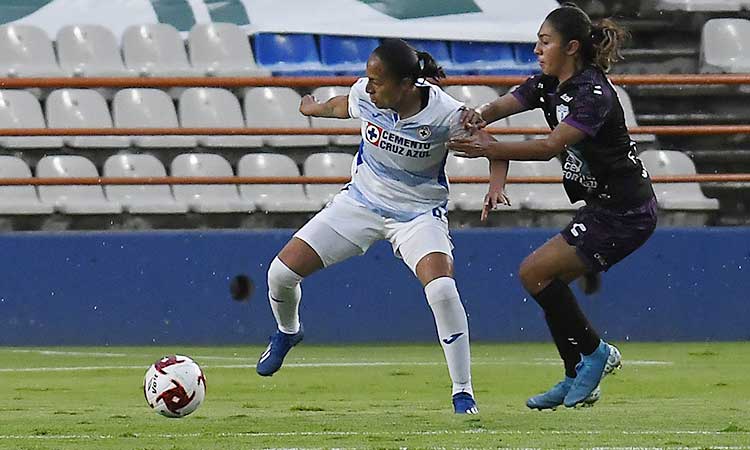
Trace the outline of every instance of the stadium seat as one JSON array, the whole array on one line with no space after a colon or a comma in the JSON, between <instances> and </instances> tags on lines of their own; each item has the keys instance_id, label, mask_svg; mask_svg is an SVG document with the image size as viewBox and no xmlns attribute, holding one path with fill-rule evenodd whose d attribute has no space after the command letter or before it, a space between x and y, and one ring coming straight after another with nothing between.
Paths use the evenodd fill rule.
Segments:
<instances>
[{"instance_id":1,"label":"stadium seat","mask_svg":"<svg viewBox=\"0 0 750 450\"><path fill-rule=\"evenodd\" d=\"M38 100L30 92L23 90L0 90L0 128L46 128L45 120ZM2 147L14 149L37 148L60 148L64 145L62 138L54 136L9 136L0 138L0 143Z\"/></svg>"},{"instance_id":2,"label":"stadium seat","mask_svg":"<svg viewBox=\"0 0 750 450\"><path fill-rule=\"evenodd\" d=\"M710 12L729 11L739 11L741 7L741 2L738 0L659 0L656 5L656 10L675 10L691 12L702 11Z\"/></svg>"},{"instance_id":3,"label":"stadium seat","mask_svg":"<svg viewBox=\"0 0 750 450\"><path fill-rule=\"evenodd\" d=\"M108 185L103 188L108 200L120 203L125 211L135 214L173 214L186 213L188 209L187 204L175 201L169 185ZM104 163L103 172L104 177L166 177L166 170L158 159L151 155L144 155L122 154L109 157Z\"/></svg>"},{"instance_id":4,"label":"stadium seat","mask_svg":"<svg viewBox=\"0 0 750 450\"><path fill-rule=\"evenodd\" d=\"M450 193L449 210L457 209L468 211L481 211L483 208L485 195L488 193L488 183L482 183L471 184L461 183L453 183L450 187ZM446 170L449 180L454 177L467 177L471 176L488 177L489 173L489 164L487 160L483 158L471 159L457 157L449 154L446 164ZM502 206L498 207L499 211L508 211L521 209L517 198L511 198L512 206ZM509 197L514 197L513 185L508 185L505 190Z\"/></svg>"},{"instance_id":5,"label":"stadium seat","mask_svg":"<svg viewBox=\"0 0 750 450\"><path fill-rule=\"evenodd\" d=\"M271 212L308 212L317 211L320 207L320 202L308 199L301 184L256 184L254 185L240 185L240 194L243 199L254 202L259 210ZM299 176L300 172L295 162L287 156L279 154L261 153L243 155L238 164L238 175L251 177L266 176Z\"/></svg>"},{"instance_id":6,"label":"stadium seat","mask_svg":"<svg viewBox=\"0 0 750 450\"><path fill-rule=\"evenodd\" d=\"M65 214L78 215L103 214L118 214L123 210L118 202L111 202L106 199L101 186L97 185L62 185L60 186L39 186L39 194L42 202L54 206L55 210ZM46 156L40 159L36 167L36 177L59 177L63 178L82 177L98 177L99 175L93 163L84 157L75 155L64 155L60 156Z\"/></svg>"},{"instance_id":7,"label":"stadium seat","mask_svg":"<svg viewBox=\"0 0 750 450\"><path fill-rule=\"evenodd\" d=\"M624 112L626 125L629 129L633 127L637 127L638 125L630 97L626 90L619 86L614 86ZM638 143L644 143L651 144L656 141L656 136L652 134L634 134L630 136L632 140Z\"/></svg>"},{"instance_id":8,"label":"stadium seat","mask_svg":"<svg viewBox=\"0 0 750 450\"><path fill-rule=\"evenodd\" d=\"M475 86L454 85L445 87L445 92L447 93L460 102L461 102L471 108L475 108L484 104L495 100L500 96L492 87L479 85Z\"/></svg>"},{"instance_id":9,"label":"stadium seat","mask_svg":"<svg viewBox=\"0 0 750 450\"><path fill-rule=\"evenodd\" d=\"M359 130L362 122L358 119L339 119L329 118L311 117L311 126L315 128L349 128ZM329 86L327 87L320 87L314 90L312 94L318 101L324 102L333 97L341 95L348 95L349 88L341 86ZM344 135L340 136L328 136L329 142L334 145L343 146L358 146L361 141L361 135Z\"/></svg>"},{"instance_id":10,"label":"stadium seat","mask_svg":"<svg viewBox=\"0 0 750 450\"><path fill-rule=\"evenodd\" d=\"M121 55L120 48L113 33L106 27L99 25L69 25L63 27L57 32L56 45L60 68L70 76L91 77L108 77L131 76L135 73L125 68Z\"/></svg>"},{"instance_id":11,"label":"stadium seat","mask_svg":"<svg viewBox=\"0 0 750 450\"><path fill-rule=\"evenodd\" d=\"M473 42L453 41L450 43L452 59L454 67L487 75L498 74L518 74L523 73L515 62L512 45L505 43Z\"/></svg>"},{"instance_id":12,"label":"stadium seat","mask_svg":"<svg viewBox=\"0 0 750 450\"><path fill-rule=\"evenodd\" d=\"M188 47L191 65L206 76L269 76L271 72L256 66L248 35L236 25L231 23L202 23L194 25L188 36Z\"/></svg>"},{"instance_id":13,"label":"stadium seat","mask_svg":"<svg viewBox=\"0 0 750 450\"><path fill-rule=\"evenodd\" d=\"M353 155L344 153L314 153L307 157L303 165L303 172L305 176L336 177L350 177L352 172ZM309 198L314 201L320 206L324 206L328 202L341 190L344 184L311 184L306 187Z\"/></svg>"},{"instance_id":14,"label":"stadium seat","mask_svg":"<svg viewBox=\"0 0 750 450\"><path fill-rule=\"evenodd\" d=\"M202 74L189 65L184 43L178 31L171 25L159 23L131 26L125 29L122 39L122 48L124 60L127 67L139 75L144 77L153 76L197 76Z\"/></svg>"},{"instance_id":15,"label":"stadium seat","mask_svg":"<svg viewBox=\"0 0 750 450\"><path fill-rule=\"evenodd\" d=\"M64 76L63 71L58 67L51 40L43 29L31 25L12 24L0 26L0 77L57 77Z\"/></svg>"},{"instance_id":16,"label":"stadium seat","mask_svg":"<svg viewBox=\"0 0 750 450\"><path fill-rule=\"evenodd\" d=\"M556 157L548 161L511 161L509 173L514 177L557 177L561 182L550 184L540 184L524 183L514 184L514 190L521 195L517 200L522 207L533 210L550 211L566 211L578 209L583 203L571 204L562 184L563 174L561 164Z\"/></svg>"},{"instance_id":17,"label":"stadium seat","mask_svg":"<svg viewBox=\"0 0 750 450\"><path fill-rule=\"evenodd\" d=\"M270 70L275 74L282 75L306 75L310 76L332 74L321 63L314 36L310 34L289 34L259 33L254 36L256 61L264 68Z\"/></svg>"},{"instance_id":18,"label":"stadium seat","mask_svg":"<svg viewBox=\"0 0 750 450\"><path fill-rule=\"evenodd\" d=\"M173 185L174 195L178 202L183 202L188 204L191 210L201 213L219 213L250 212L256 209L253 202L241 199L236 185L227 184L223 185ZM234 175L231 167L227 160L218 155L202 153L179 154L171 163L171 175L177 177L230 176Z\"/></svg>"},{"instance_id":19,"label":"stadium seat","mask_svg":"<svg viewBox=\"0 0 750 450\"><path fill-rule=\"evenodd\" d=\"M539 72L540 68L539 68L537 55L534 53L535 43L517 43L513 45L513 51L516 64L519 68L523 68L531 72Z\"/></svg>"},{"instance_id":20,"label":"stadium seat","mask_svg":"<svg viewBox=\"0 0 750 450\"><path fill-rule=\"evenodd\" d=\"M115 128L153 128L157 127L174 128L179 127L177 116L171 97L163 91L158 89L123 89L116 93L113 100L112 112ZM197 143L195 138L191 136L179 136L162 135L158 136L131 136L132 145L141 148L194 148Z\"/></svg>"},{"instance_id":21,"label":"stadium seat","mask_svg":"<svg viewBox=\"0 0 750 450\"><path fill-rule=\"evenodd\" d=\"M245 123L238 98L228 90L217 88L188 88L181 94L178 106L180 122L183 127L198 127L245 128ZM198 144L204 147L213 148L255 148L262 147L263 141L262 136L236 135L205 135L197 137Z\"/></svg>"},{"instance_id":22,"label":"stadium seat","mask_svg":"<svg viewBox=\"0 0 750 450\"><path fill-rule=\"evenodd\" d=\"M290 88L280 87L259 87L247 89L244 96L244 109L247 127L289 127L310 128L309 118L298 112L301 99L300 95ZM276 147L323 146L329 144L326 136L315 135L309 136L277 135L267 135L262 137L265 144Z\"/></svg>"},{"instance_id":23,"label":"stadium seat","mask_svg":"<svg viewBox=\"0 0 750 450\"><path fill-rule=\"evenodd\" d=\"M25 186L0 186L0 215L25 215L48 214L54 212L54 208L50 205L41 203L37 195L36 188L30 185ZM0 156L0 179L7 178L32 178L31 171L27 164L20 158L13 156L6 156Z\"/></svg>"},{"instance_id":24,"label":"stadium seat","mask_svg":"<svg viewBox=\"0 0 750 450\"><path fill-rule=\"evenodd\" d=\"M548 131L549 127L546 121L544 113L541 109L537 108L538 109L529 110L514 114L508 117L508 126L513 127L523 127L542 128ZM533 139L538 139L543 137L543 135L524 135L523 138L528 140ZM503 136L504 138L519 138L516 136Z\"/></svg>"},{"instance_id":25,"label":"stadium seat","mask_svg":"<svg viewBox=\"0 0 750 450\"><path fill-rule=\"evenodd\" d=\"M659 207L666 210L716 210L719 206L718 199L708 198L702 192L698 183L653 183ZM693 175L697 173L693 162L685 153L678 151L649 150L640 153L639 157L649 174L653 176L664 175Z\"/></svg>"},{"instance_id":26,"label":"stadium seat","mask_svg":"<svg viewBox=\"0 0 750 450\"><path fill-rule=\"evenodd\" d=\"M113 124L105 99L98 92L88 89L59 89L50 93L46 100L47 123L50 128L112 128ZM69 136L62 139L67 146L77 148L124 148L129 146L131 140L125 136Z\"/></svg>"},{"instance_id":27,"label":"stadium seat","mask_svg":"<svg viewBox=\"0 0 750 450\"><path fill-rule=\"evenodd\" d=\"M347 75L364 76L366 63L370 54L379 44L379 39L368 37L336 36L320 35L320 52L321 62L329 69L340 75Z\"/></svg>"},{"instance_id":28,"label":"stadium seat","mask_svg":"<svg viewBox=\"0 0 750 450\"><path fill-rule=\"evenodd\" d=\"M701 38L700 59L700 72L705 73L719 73L723 72L734 73L750 73L750 19L729 19L712 19L704 24Z\"/></svg>"}]
</instances>

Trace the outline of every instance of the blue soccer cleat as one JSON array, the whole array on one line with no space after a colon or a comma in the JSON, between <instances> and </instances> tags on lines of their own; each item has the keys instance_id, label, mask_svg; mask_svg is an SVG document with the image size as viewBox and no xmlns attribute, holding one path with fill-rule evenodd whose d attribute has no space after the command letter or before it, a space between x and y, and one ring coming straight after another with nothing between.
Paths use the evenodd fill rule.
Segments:
<instances>
[{"instance_id":1,"label":"blue soccer cleat","mask_svg":"<svg viewBox=\"0 0 750 450\"><path fill-rule=\"evenodd\" d=\"M611 373L616 369L621 368L621 354L617 348L601 340L599 347L590 355L582 355L582 360L580 364L577 368L577 375L572 386L564 399L564 405L567 407L572 407L585 402L588 397L591 396L598 387L603 377Z\"/></svg>"},{"instance_id":2,"label":"blue soccer cleat","mask_svg":"<svg viewBox=\"0 0 750 450\"><path fill-rule=\"evenodd\" d=\"M464 392L460 392L453 395L452 400L454 406L454 410L456 414L478 414L478 409L475 401L472 395L468 393Z\"/></svg>"},{"instance_id":3,"label":"blue soccer cleat","mask_svg":"<svg viewBox=\"0 0 750 450\"><path fill-rule=\"evenodd\" d=\"M277 330L269 339L269 345L261 355L257 364L256 369L257 373L262 376L271 376L281 368L285 357L292 347L301 342L304 336L304 332L301 325L300 330L295 334L288 334Z\"/></svg>"},{"instance_id":4,"label":"blue soccer cleat","mask_svg":"<svg viewBox=\"0 0 750 450\"><path fill-rule=\"evenodd\" d=\"M526 405L528 408L541 410L546 409L554 409L559 406L562 405L565 397L568 393L575 379L566 376L564 380L558 383L550 389L543 393L530 398L527 400Z\"/></svg>"}]
</instances>

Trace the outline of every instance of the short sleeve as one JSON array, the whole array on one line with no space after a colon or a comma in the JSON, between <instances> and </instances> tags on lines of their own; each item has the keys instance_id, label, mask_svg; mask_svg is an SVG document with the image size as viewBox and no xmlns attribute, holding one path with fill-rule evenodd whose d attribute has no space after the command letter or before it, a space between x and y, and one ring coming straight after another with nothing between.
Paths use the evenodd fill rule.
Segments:
<instances>
[{"instance_id":1,"label":"short sleeve","mask_svg":"<svg viewBox=\"0 0 750 450\"><path fill-rule=\"evenodd\" d=\"M523 83L515 88L511 93L522 105L528 109L535 109L541 107L540 96L541 98L542 93L540 85L541 79L540 74L529 78Z\"/></svg>"},{"instance_id":2,"label":"short sleeve","mask_svg":"<svg viewBox=\"0 0 750 450\"><path fill-rule=\"evenodd\" d=\"M461 123L460 119L461 115L462 109L459 109L450 114L449 121L449 139L456 139L467 138L471 135L464 127Z\"/></svg>"},{"instance_id":3,"label":"short sleeve","mask_svg":"<svg viewBox=\"0 0 750 450\"><path fill-rule=\"evenodd\" d=\"M348 110L350 118L360 118L361 116L359 105L359 101L367 96L366 90L367 78L361 78L352 85L349 93L348 100Z\"/></svg>"},{"instance_id":4,"label":"short sleeve","mask_svg":"<svg viewBox=\"0 0 750 450\"><path fill-rule=\"evenodd\" d=\"M569 105L570 113L561 121L581 131L592 137L596 135L606 120L612 105L612 98L609 93L598 86L586 85L580 88Z\"/></svg>"}]
</instances>

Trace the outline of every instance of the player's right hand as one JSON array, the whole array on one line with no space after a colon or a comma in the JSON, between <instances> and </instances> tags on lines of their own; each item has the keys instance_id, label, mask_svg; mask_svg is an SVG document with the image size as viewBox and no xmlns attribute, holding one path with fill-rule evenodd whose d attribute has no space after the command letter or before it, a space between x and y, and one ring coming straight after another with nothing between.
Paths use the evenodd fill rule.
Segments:
<instances>
[{"instance_id":1,"label":"player's right hand","mask_svg":"<svg viewBox=\"0 0 750 450\"><path fill-rule=\"evenodd\" d=\"M487 124L482 118L481 114L475 109L464 107L461 109L460 122L464 129L470 130L483 128L487 126Z\"/></svg>"},{"instance_id":2,"label":"player's right hand","mask_svg":"<svg viewBox=\"0 0 750 450\"><path fill-rule=\"evenodd\" d=\"M319 105L317 101L314 96L308 94L302 97L299 109L300 113L306 116L313 115L317 106Z\"/></svg>"}]
</instances>

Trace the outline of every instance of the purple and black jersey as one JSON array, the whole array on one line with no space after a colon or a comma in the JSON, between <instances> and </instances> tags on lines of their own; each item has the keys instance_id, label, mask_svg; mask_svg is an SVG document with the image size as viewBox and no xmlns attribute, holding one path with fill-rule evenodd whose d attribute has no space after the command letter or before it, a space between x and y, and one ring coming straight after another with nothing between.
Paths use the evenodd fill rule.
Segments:
<instances>
[{"instance_id":1,"label":"purple and black jersey","mask_svg":"<svg viewBox=\"0 0 750 450\"><path fill-rule=\"evenodd\" d=\"M636 155L635 143L631 141L625 123L623 110L616 93L606 76L600 69L590 65L560 85L557 78L544 75L537 75L529 78L512 93L516 99L529 109L542 108L549 126L554 129L561 121L585 133L586 138L572 146L568 146L561 155L563 159L564 187L571 201L584 200L588 203L619 209L626 209L642 205L654 196L649 177Z\"/></svg>"}]
</instances>

